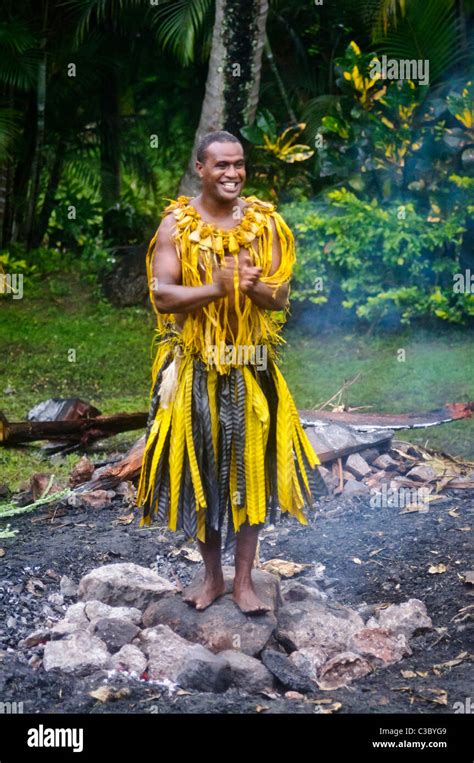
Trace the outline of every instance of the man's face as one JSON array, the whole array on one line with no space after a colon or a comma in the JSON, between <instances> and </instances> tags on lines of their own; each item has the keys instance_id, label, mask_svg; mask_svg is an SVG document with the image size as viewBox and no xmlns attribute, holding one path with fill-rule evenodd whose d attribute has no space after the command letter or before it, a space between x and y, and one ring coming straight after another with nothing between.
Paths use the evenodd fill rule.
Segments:
<instances>
[{"instance_id":1,"label":"man's face","mask_svg":"<svg viewBox=\"0 0 474 763\"><path fill-rule=\"evenodd\" d=\"M238 198L246 178L245 161L242 147L239 143L229 142L222 143L218 142L212 142L207 149L204 163L196 162L196 167L202 179L203 191L218 200L230 201Z\"/></svg>"}]
</instances>

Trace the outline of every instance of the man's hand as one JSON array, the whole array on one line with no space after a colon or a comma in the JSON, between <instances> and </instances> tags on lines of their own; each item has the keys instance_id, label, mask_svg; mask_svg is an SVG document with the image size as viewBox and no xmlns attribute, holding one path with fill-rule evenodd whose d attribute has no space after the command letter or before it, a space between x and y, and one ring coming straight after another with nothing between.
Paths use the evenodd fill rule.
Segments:
<instances>
[{"instance_id":1,"label":"man's hand","mask_svg":"<svg viewBox=\"0 0 474 763\"><path fill-rule=\"evenodd\" d=\"M221 267L217 267L214 271L214 275L213 282L217 288L221 297L227 297L234 294L234 278L235 262L232 256L228 255L224 257L223 265Z\"/></svg>"},{"instance_id":2,"label":"man's hand","mask_svg":"<svg viewBox=\"0 0 474 763\"><path fill-rule=\"evenodd\" d=\"M246 294L252 291L258 282L263 268L253 266L252 261L249 254L247 253L239 264L239 285L240 291Z\"/></svg>"}]
</instances>

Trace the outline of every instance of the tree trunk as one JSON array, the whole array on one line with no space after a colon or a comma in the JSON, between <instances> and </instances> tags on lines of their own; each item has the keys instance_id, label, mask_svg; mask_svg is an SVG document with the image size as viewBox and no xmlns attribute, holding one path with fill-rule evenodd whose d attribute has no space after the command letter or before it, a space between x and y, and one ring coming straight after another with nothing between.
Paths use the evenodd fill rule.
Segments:
<instances>
[{"instance_id":1,"label":"tree trunk","mask_svg":"<svg viewBox=\"0 0 474 763\"><path fill-rule=\"evenodd\" d=\"M40 182L41 161L44 139L45 123L46 90L47 68L47 31L49 4L46 0L43 13L43 33L42 46L43 50L42 57L39 63L38 71L37 94L37 120L36 141L31 172L31 182L30 191L27 209L26 232L27 249L31 248L36 211L37 200Z\"/></svg>"},{"instance_id":2,"label":"tree trunk","mask_svg":"<svg viewBox=\"0 0 474 763\"><path fill-rule=\"evenodd\" d=\"M200 120L196 133L192 154L185 174L180 184L179 193L196 195L199 191L199 177L195 170L196 149L203 136L210 131L225 129L239 137L241 127L253 122L258 104L262 59L262 53L265 41L265 29L268 12L268 0L217 0L211 51L205 93Z\"/></svg>"},{"instance_id":3,"label":"tree trunk","mask_svg":"<svg viewBox=\"0 0 474 763\"><path fill-rule=\"evenodd\" d=\"M23 144L12 173L12 191L7 200L4 228L4 245L26 240L27 230L28 186L31 176L31 168L33 164L37 142L36 138L37 122L35 117L37 112L36 97L36 92L32 89L27 95L26 105L23 98L19 100L18 109L24 112L22 135Z\"/></svg>"},{"instance_id":4,"label":"tree trunk","mask_svg":"<svg viewBox=\"0 0 474 763\"><path fill-rule=\"evenodd\" d=\"M66 146L64 141L60 141L58 145L55 157L51 171L41 211L38 218L38 221L34 228L32 236L32 247L35 248L40 246L46 233L50 217L55 204L55 199L61 176L62 169L64 161L64 155Z\"/></svg>"},{"instance_id":5,"label":"tree trunk","mask_svg":"<svg viewBox=\"0 0 474 763\"><path fill-rule=\"evenodd\" d=\"M100 109L101 113L100 128L101 194L104 236L113 238L113 231L108 220L110 211L120 200L121 191L120 134L120 87L119 74L115 66L104 73L101 84L100 97ZM116 31L113 18L109 17L104 20L104 28L108 41L108 48L114 61L117 61Z\"/></svg>"}]
</instances>

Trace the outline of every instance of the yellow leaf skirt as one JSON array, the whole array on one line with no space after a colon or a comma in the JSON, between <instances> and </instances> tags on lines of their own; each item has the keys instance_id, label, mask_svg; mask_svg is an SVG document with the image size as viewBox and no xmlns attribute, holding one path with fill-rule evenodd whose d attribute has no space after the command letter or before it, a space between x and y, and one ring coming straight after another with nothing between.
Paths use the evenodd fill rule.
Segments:
<instances>
[{"instance_id":1,"label":"yellow leaf skirt","mask_svg":"<svg viewBox=\"0 0 474 763\"><path fill-rule=\"evenodd\" d=\"M162 341L153 365L146 444L138 488L137 506L144 506L140 526L149 525L153 517L173 530L182 530L187 538L205 541L207 528L221 531L226 522L228 541L245 521L250 525L277 521L280 512L289 512L304 524L308 522L303 510L312 506L316 496L328 492L316 465L320 463L301 424L295 404L282 374L273 358L269 357L264 371L255 364L230 365L227 373L219 373L214 365L205 363L197 354L184 353L172 342Z\"/></svg>"}]
</instances>

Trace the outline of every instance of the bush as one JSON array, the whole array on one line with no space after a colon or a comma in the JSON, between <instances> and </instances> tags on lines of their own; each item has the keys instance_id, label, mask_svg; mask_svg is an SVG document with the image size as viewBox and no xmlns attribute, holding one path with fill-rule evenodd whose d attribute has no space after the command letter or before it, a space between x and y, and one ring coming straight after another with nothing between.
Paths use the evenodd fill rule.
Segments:
<instances>
[{"instance_id":1,"label":"bush","mask_svg":"<svg viewBox=\"0 0 474 763\"><path fill-rule=\"evenodd\" d=\"M331 190L320 201L292 203L281 207L281 212L294 232L297 244L297 263L295 267L292 297L295 301L324 305L331 299L336 299L346 310L353 311L358 318L370 320L386 317L396 318L403 323L409 323L412 318L431 315L455 323L461 323L474 315L474 295L454 289L454 276L461 272L460 256L468 211L459 209L444 219L437 219L416 210L413 204L396 201L384 204L375 199L365 201L346 189Z\"/></svg>"}]
</instances>

